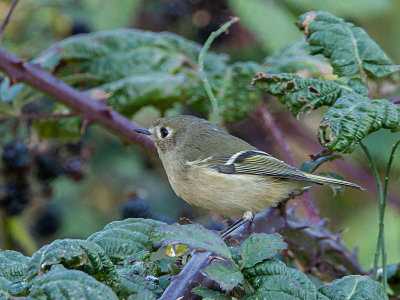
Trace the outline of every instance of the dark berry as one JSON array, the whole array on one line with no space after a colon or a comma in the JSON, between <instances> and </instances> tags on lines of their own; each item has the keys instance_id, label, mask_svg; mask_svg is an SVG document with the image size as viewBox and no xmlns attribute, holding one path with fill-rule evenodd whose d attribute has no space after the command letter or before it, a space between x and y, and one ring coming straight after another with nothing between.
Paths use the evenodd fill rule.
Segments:
<instances>
[{"instance_id":1,"label":"dark berry","mask_svg":"<svg viewBox=\"0 0 400 300\"><path fill-rule=\"evenodd\" d=\"M51 155L45 154L40 154L35 157L35 161L37 165L37 172L36 174L38 179L42 181L50 181L54 179L59 176L62 172L61 168L55 159L50 156Z\"/></svg>"},{"instance_id":2,"label":"dark berry","mask_svg":"<svg viewBox=\"0 0 400 300\"><path fill-rule=\"evenodd\" d=\"M81 153L81 151L83 143L82 141L78 141L80 142L72 143L67 143L65 147L68 152L74 155L77 155Z\"/></svg>"},{"instance_id":3,"label":"dark berry","mask_svg":"<svg viewBox=\"0 0 400 300\"><path fill-rule=\"evenodd\" d=\"M84 178L84 170L83 172L84 165L84 161L82 157L78 156L73 156L69 158L63 163L63 170L66 175L72 179L76 181L78 181Z\"/></svg>"},{"instance_id":4,"label":"dark berry","mask_svg":"<svg viewBox=\"0 0 400 300\"><path fill-rule=\"evenodd\" d=\"M56 207L52 206L47 206L39 215L33 227L33 229L34 233L40 236L46 236L51 235L57 232L57 231L60 227L62 222L62 216L60 212Z\"/></svg>"},{"instance_id":5,"label":"dark berry","mask_svg":"<svg viewBox=\"0 0 400 300\"><path fill-rule=\"evenodd\" d=\"M30 160L28 147L21 141L17 140L13 141L10 141L4 144L2 155L2 159L4 166L8 169L23 169L28 167Z\"/></svg>"},{"instance_id":6,"label":"dark berry","mask_svg":"<svg viewBox=\"0 0 400 300\"><path fill-rule=\"evenodd\" d=\"M28 204L29 200L28 192L25 186L21 186L13 183L8 183L1 187L0 198L0 207L5 211L6 215L16 215L22 212Z\"/></svg>"},{"instance_id":7,"label":"dark berry","mask_svg":"<svg viewBox=\"0 0 400 300\"><path fill-rule=\"evenodd\" d=\"M71 30L71 35L74 35L84 33L89 33L91 31L90 28L87 23L77 21L73 23Z\"/></svg>"},{"instance_id":8,"label":"dark berry","mask_svg":"<svg viewBox=\"0 0 400 300\"><path fill-rule=\"evenodd\" d=\"M148 218L150 213L148 202L144 199L140 197L135 197L137 198L132 198L122 204L121 209L121 214L123 219L130 218Z\"/></svg>"}]
</instances>

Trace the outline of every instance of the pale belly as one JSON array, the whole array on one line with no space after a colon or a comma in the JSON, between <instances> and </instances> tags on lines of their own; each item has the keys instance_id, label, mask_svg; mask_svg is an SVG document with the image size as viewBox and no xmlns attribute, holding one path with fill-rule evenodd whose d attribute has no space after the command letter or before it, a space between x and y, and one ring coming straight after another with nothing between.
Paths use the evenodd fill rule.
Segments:
<instances>
[{"instance_id":1,"label":"pale belly","mask_svg":"<svg viewBox=\"0 0 400 300\"><path fill-rule=\"evenodd\" d=\"M290 194L310 184L305 182L267 177L261 177L253 175L237 174L226 174L220 173L214 170L193 165L185 172L185 176L178 177L172 173L167 172L170 183L176 194L189 203L194 205L215 211L223 215L232 216L242 216L244 212L251 211L253 215L271 206L275 206L281 201L288 198Z\"/></svg>"}]
</instances>

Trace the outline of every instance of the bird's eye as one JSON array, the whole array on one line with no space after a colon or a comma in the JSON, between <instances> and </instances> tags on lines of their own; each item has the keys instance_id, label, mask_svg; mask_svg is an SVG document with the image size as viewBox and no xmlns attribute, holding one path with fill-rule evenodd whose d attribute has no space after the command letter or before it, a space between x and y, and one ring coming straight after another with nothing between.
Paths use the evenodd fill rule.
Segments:
<instances>
[{"instance_id":1,"label":"bird's eye","mask_svg":"<svg viewBox=\"0 0 400 300\"><path fill-rule=\"evenodd\" d=\"M160 134L162 138L166 138L169 134L169 132L165 127L161 127L160 130Z\"/></svg>"}]
</instances>

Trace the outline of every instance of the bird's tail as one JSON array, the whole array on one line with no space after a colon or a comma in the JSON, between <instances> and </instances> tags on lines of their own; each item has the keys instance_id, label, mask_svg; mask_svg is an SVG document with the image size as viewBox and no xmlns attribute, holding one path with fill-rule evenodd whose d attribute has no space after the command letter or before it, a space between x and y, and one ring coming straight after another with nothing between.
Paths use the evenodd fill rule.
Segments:
<instances>
[{"instance_id":1,"label":"bird's tail","mask_svg":"<svg viewBox=\"0 0 400 300\"><path fill-rule=\"evenodd\" d=\"M307 173L303 172L304 175L313 181L317 183L323 184L338 185L347 186L355 188L361 190L365 190L365 189L358 185L353 183L342 180L336 179L335 178L318 175Z\"/></svg>"}]
</instances>

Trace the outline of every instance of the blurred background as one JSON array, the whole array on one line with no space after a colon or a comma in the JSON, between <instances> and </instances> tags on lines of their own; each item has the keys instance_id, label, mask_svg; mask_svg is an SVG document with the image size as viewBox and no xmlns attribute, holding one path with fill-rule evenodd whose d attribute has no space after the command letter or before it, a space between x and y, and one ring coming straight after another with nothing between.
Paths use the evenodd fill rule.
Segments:
<instances>
[{"instance_id":1,"label":"blurred background","mask_svg":"<svg viewBox=\"0 0 400 300\"><path fill-rule=\"evenodd\" d=\"M211 229L221 230L226 226L218 215L193 207L176 197L169 185L157 156L134 145L126 145L116 136L97 126L90 126L80 140L70 143L54 140L39 141L30 135L29 127L15 127L0 129L2 148L2 168L0 196L4 204L19 199L16 205L3 208L2 216L3 221L0 248L14 248L30 254L35 248L59 238L86 238L109 222L129 217L149 217L171 223L181 219L199 222ZM28 60L32 59L55 43L72 35L126 27L155 31L170 31L203 45L209 34L232 16L237 16L242 20L214 42L210 50L230 55L232 61L261 61L287 43L301 38L302 34L294 24L302 13L313 10L326 10L346 19L365 29L389 55L395 63L400 64L400 17L400 2L396 0L339 0L331 1L309 0L233 0L229 1L197 0L121 0L117 1L99 0L21 0L4 34L3 45L5 49ZM372 267L378 227L378 214L375 185L371 178L368 164L360 150L340 160L326 164L318 171L333 171L367 188L366 192L348 190L334 197L331 188L316 186L311 194L321 216L328 219L330 229L335 232L344 229L343 239L350 249L359 245L360 260L365 269ZM310 159L309 155L322 150L316 138L316 129L325 110L321 109L297 120L273 97L266 101L295 155L298 165ZM386 233L388 264L400 261L400 178L400 160L394 162L391 178L389 202L386 212ZM263 148L282 159L281 155L266 132L260 131L253 116L227 126L231 132L252 142L262 144ZM400 135L383 131L368 136L366 141L383 171L393 143ZM132 119L145 128L161 115L157 107L144 107ZM7 184L7 176L23 176L23 190ZM20 232L25 244L16 243L12 236L7 236L6 226L15 226L14 232ZM12 1L0 0L0 20L4 17ZM180 106L176 106L165 114L193 113ZM25 240L20 220L33 239ZM305 216L300 207L298 213Z\"/></svg>"}]
</instances>

